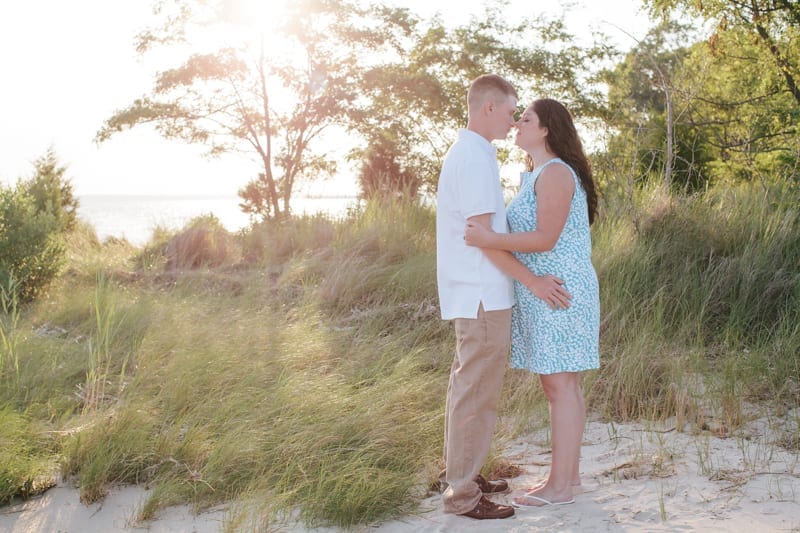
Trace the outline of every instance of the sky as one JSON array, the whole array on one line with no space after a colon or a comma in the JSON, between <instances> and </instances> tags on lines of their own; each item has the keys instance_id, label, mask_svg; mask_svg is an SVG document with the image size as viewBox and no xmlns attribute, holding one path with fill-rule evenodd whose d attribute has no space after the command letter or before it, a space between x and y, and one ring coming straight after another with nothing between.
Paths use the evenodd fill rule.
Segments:
<instances>
[{"instance_id":1,"label":"sky","mask_svg":"<svg viewBox=\"0 0 800 533\"><path fill-rule=\"evenodd\" d=\"M107 118L149 92L158 68L134 50L134 36L152 21L151 4L149 0L27 0L3 2L0 10L0 183L8 185L33 174L33 162L51 147L67 169L76 196L100 194L183 195L234 195L258 172L252 162L241 156L230 155L217 159L205 159L202 147L164 139L145 125L117 134L99 146L93 139ZM610 36L619 47L631 47L635 42L632 37L642 38L651 24L640 9L642 0L576 0L566 20L576 33L595 28ZM445 22L458 24L483 11L483 0L459 0L457 10L441 7L448 4L423 0L390 0L395 5L407 7L425 17L440 11ZM354 178L345 168L341 179L316 184L309 192L316 195L355 194ZM536 8L558 13L566 2L513 0L508 5L509 21Z\"/></svg>"}]
</instances>

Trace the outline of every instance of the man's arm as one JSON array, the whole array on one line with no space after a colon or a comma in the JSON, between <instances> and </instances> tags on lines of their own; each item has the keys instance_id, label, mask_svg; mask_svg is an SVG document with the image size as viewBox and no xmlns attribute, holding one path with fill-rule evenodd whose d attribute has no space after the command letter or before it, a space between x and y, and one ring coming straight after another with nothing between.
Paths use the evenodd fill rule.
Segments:
<instances>
[{"instance_id":1,"label":"man's arm","mask_svg":"<svg viewBox=\"0 0 800 533\"><path fill-rule=\"evenodd\" d=\"M545 169L536 184L537 206L536 231L508 233L494 233L489 225L477 225L469 219L465 229L465 241L472 246L528 253L550 251L555 247L566 224L575 190L575 183L567 167L560 165L552 165ZM484 227L489 230L484 232Z\"/></svg>"},{"instance_id":2,"label":"man's arm","mask_svg":"<svg viewBox=\"0 0 800 533\"><path fill-rule=\"evenodd\" d=\"M520 282L536 296L543 300L553 309L568 308L571 296L562 286L564 282L552 275L537 276L508 251L484 248L480 249L494 265L507 275ZM471 217L467 220L491 229L491 214L483 214Z\"/></svg>"}]
</instances>

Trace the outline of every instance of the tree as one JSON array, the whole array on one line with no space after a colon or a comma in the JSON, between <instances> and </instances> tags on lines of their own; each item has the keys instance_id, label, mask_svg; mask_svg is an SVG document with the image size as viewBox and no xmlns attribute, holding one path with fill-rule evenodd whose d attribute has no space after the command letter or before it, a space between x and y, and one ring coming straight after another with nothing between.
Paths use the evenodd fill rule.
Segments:
<instances>
[{"instance_id":1,"label":"tree","mask_svg":"<svg viewBox=\"0 0 800 533\"><path fill-rule=\"evenodd\" d=\"M611 145L612 151L623 152L630 147L636 147L637 174L644 177L655 171L664 176L664 185L668 190L672 185L674 172L692 174L692 158L686 159L687 148L677 137L676 132L680 118L685 110L685 103L677 99L676 88L680 83L683 61L687 51L680 43L686 43L688 27L666 20L650 30L645 38L638 42L613 69L605 71L602 76L609 87L608 104L605 119L615 132Z\"/></svg>"},{"instance_id":2,"label":"tree","mask_svg":"<svg viewBox=\"0 0 800 533\"><path fill-rule=\"evenodd\" d=\"M727 179L746 180L759 177L763 179L783 179L798 175L798 120L800 112L780 73L770 67L771 55L742 28L715 34L709 41L692 39L687 35L666 39L674 24L666 21L657 27L627 55L625 59L605 75L609 86L609 112L607 121L615 131L608 145L609 158L600 161L622 160L635 161L635 172L642 179L652 174L662 176L672 169L676 183L691 191L702 190L711 182ZM674 137L674 167L670 166L669 157L662 155L671 130ZM661 80L667 74L669 97ZM667 46L669 41L684 43L678 48ZM674 127L667 127L671 118Z\"/></svg>"},{"instance_id":3,"label":"tree","mask_svg":"<svg viewBox=\"0 0 800 533\"><path fill-rule=\"evenodd\" d=\"M115 133L142 124L152 124L163 136L206 145L210 155L237 151L253 155L260 168L253 180L239 192L244 211L261 218L280 218L290 213L290 201L296 182L303 177L329 174L336 168L332 159L311 150L324 131L339 121L359 95L352 89L362 58L383 47L383 25L370 18L381 12L361 8L344 0L299 0L288 3L288 10L276 30L287 42L279 50L268 49L262 28L260 35L247 35L239 22L248 15L236 12L236 0L161 0L153 10L162 23L140 33L137 49L144 54L156 47L182 48L189 55L179 66L159 72L154 90L107 120L96 138L102 142ZM226 35L224 42L208 51L199 54L191 48L213 29Z\"/></svg>"},{"instance_id":4,"label":"tree","mask_svg":"<svg viewBox=\"0 0 800 533\"><path fill-rule=\"evenodd\" d=\"M420 181L416 174L401 166L403 155L400 151L399 145L393 138L380 138L376 136L372 141L372 143L360 156L362 163L358 177L360 188L365 198L393 199L397 197L405 199L415 198L420 185Z\"/></svg>"},{"instance_id":5,"label":"tree","mask_svg":"<svg viewBox=\"0 0 800 533\"><path fill-rule=\"evenodd\" d=\"M800 88L797 83L800 78L800 59L797 46L800 39L800 2L794 0L645 0L653 13L666 16L676 11L687 11L693 15L698 15L715 24L715 35L741 31L752 36L755 41L768 53L772 61L772 69L780 73L787 89L799 106L800 104ZM735 58L737 51L732 49L724 52Z\"/></svg>"},{"instance_id":6,"label":"tree","mask_svg":"<svg viewBox=\"0 0 800 533\"><path fill-rule=\"evenodd\" d=\"M429 193L435 189L440 163L457 130L467 122L466 93L470 81L482 73L493 72L508 78L520 91L520 106L526 105L533 96L549 96L563 100L577 116L597 116L602 98L599 87L591 77L591 64L609 58L610 51L599 46L584 48L577 46L561 20L551 20L541 17L520 20L511 25L502 14L506 2L497 1L487 4L485 13L458 27L448 27L438 18L429 21L411 20L409 38L399 41L404 50L388 61L368 69L363 76L363 86L370 99L353 117L350 128L365 139L368 149L358 148L350 156L364 161L365 168L375 163L371 158L383 150L389 140L396 146L391 152L391 161L400 171L414 174Z\"/></svg>"},{"instance_id":7,"label":"tree","mask_svg":"<svg viewBox=\"0 0 800 533\"><path fill-rule=\"evenodd\" d=\"M708 155L702 171L710 182L726 178L743 179L761 178L773 180L797 177L798 151L800 144L800 109L790 92L786 90L783 77L774 69L766 68L771 56L764 48L753 42L750 35L740 30L719 34L710 42L699 42L692 46L684 63L685 79L692 81L680 89L684 95L691 91L696 97L687 100L686 113L684 120L685 127L697 141L697 149Z\"/></svg>"}]
</instances>

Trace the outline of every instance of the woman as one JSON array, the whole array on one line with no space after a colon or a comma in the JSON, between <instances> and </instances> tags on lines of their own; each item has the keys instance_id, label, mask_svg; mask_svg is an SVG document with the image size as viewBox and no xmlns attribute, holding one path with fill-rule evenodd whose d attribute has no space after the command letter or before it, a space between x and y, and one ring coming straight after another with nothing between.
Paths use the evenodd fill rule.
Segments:
<instances>
[{"instance_id":1,"label":"woman","mask_svg":"<svg viewBox=\"0 0 800 533\"><path fill-rule=\"evenodd\" d=\"M495 233L480 225L468 223L465 234L466 243L474 246L512 251L535 274L551 274L565 281L565 287L572 296L569 308L552 309L547 301L535 297L520 284L515 283L516 302L512 318L511 366L538 373L549 404L551 429L552 465L546 481L513 500L517 506L542 506L574 503L573 490L580 485L579 468L580 447L585 423L585 406L579 378L581 371L599 368L599 290L596 274L591 261L590 225L594 220L597 208L597 196L589 163L569 112L563 105L553 99L539 99L526 109L517 125L516 145L527 152L533 170L523 173L519 193L508 206L507 216L511 234Z\"/></svg>"}]
</instances>

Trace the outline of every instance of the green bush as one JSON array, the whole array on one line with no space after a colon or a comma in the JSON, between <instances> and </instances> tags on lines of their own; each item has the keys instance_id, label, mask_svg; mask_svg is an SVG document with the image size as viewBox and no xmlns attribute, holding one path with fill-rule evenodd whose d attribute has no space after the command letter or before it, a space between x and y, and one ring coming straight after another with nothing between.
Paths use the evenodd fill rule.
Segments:
<instances>
[{"instance_id":1,"label":"green bush","mask_svg":"<svg viewBox=\"0 0 800 533\"><path fill-rule=\"evenodd\" d=\"M61 271L65 264L66 256L66 248L59 227L59 223L52 213L38 210L31 195L22 188L0 190L0 283L5 287L10 286L11 280L15 280L19 288L18 296L22 302L33 300L46 288Z\"/></svg>"},{"instance_id":2,"label":"green bush","mask_svg":"<svg viewBox=\"0 0 800 533\"><path fill-rule=\"evenodd\" d=\"M34 162L35 172L33 176L27 180L22 181L20 185L32 198L37 212L48 212L55 218L59 232L71 232L77 224L77 214L78 202L73 193L70 181L65 177L66 167L59 165L55 152L51 148L46 154Z\"/></svg>"},{"instance_id":3,"label":"green bush","mask_svg":"<svg viewBox=\"0 0 800 533\"><path fill-rule=\"evenodd\" d=\"M66 248L63 237L76 227L78 202L73 196L71 184L65 177L66 167L60 166L54 151L50 150L34 162L35 172L31 178L19 181L14 189L0 189L0 284L8 289L13 281L18 290L18 297L23 302L35 299L61 272L66 260Z\"/></svg>"}]
</instances>

